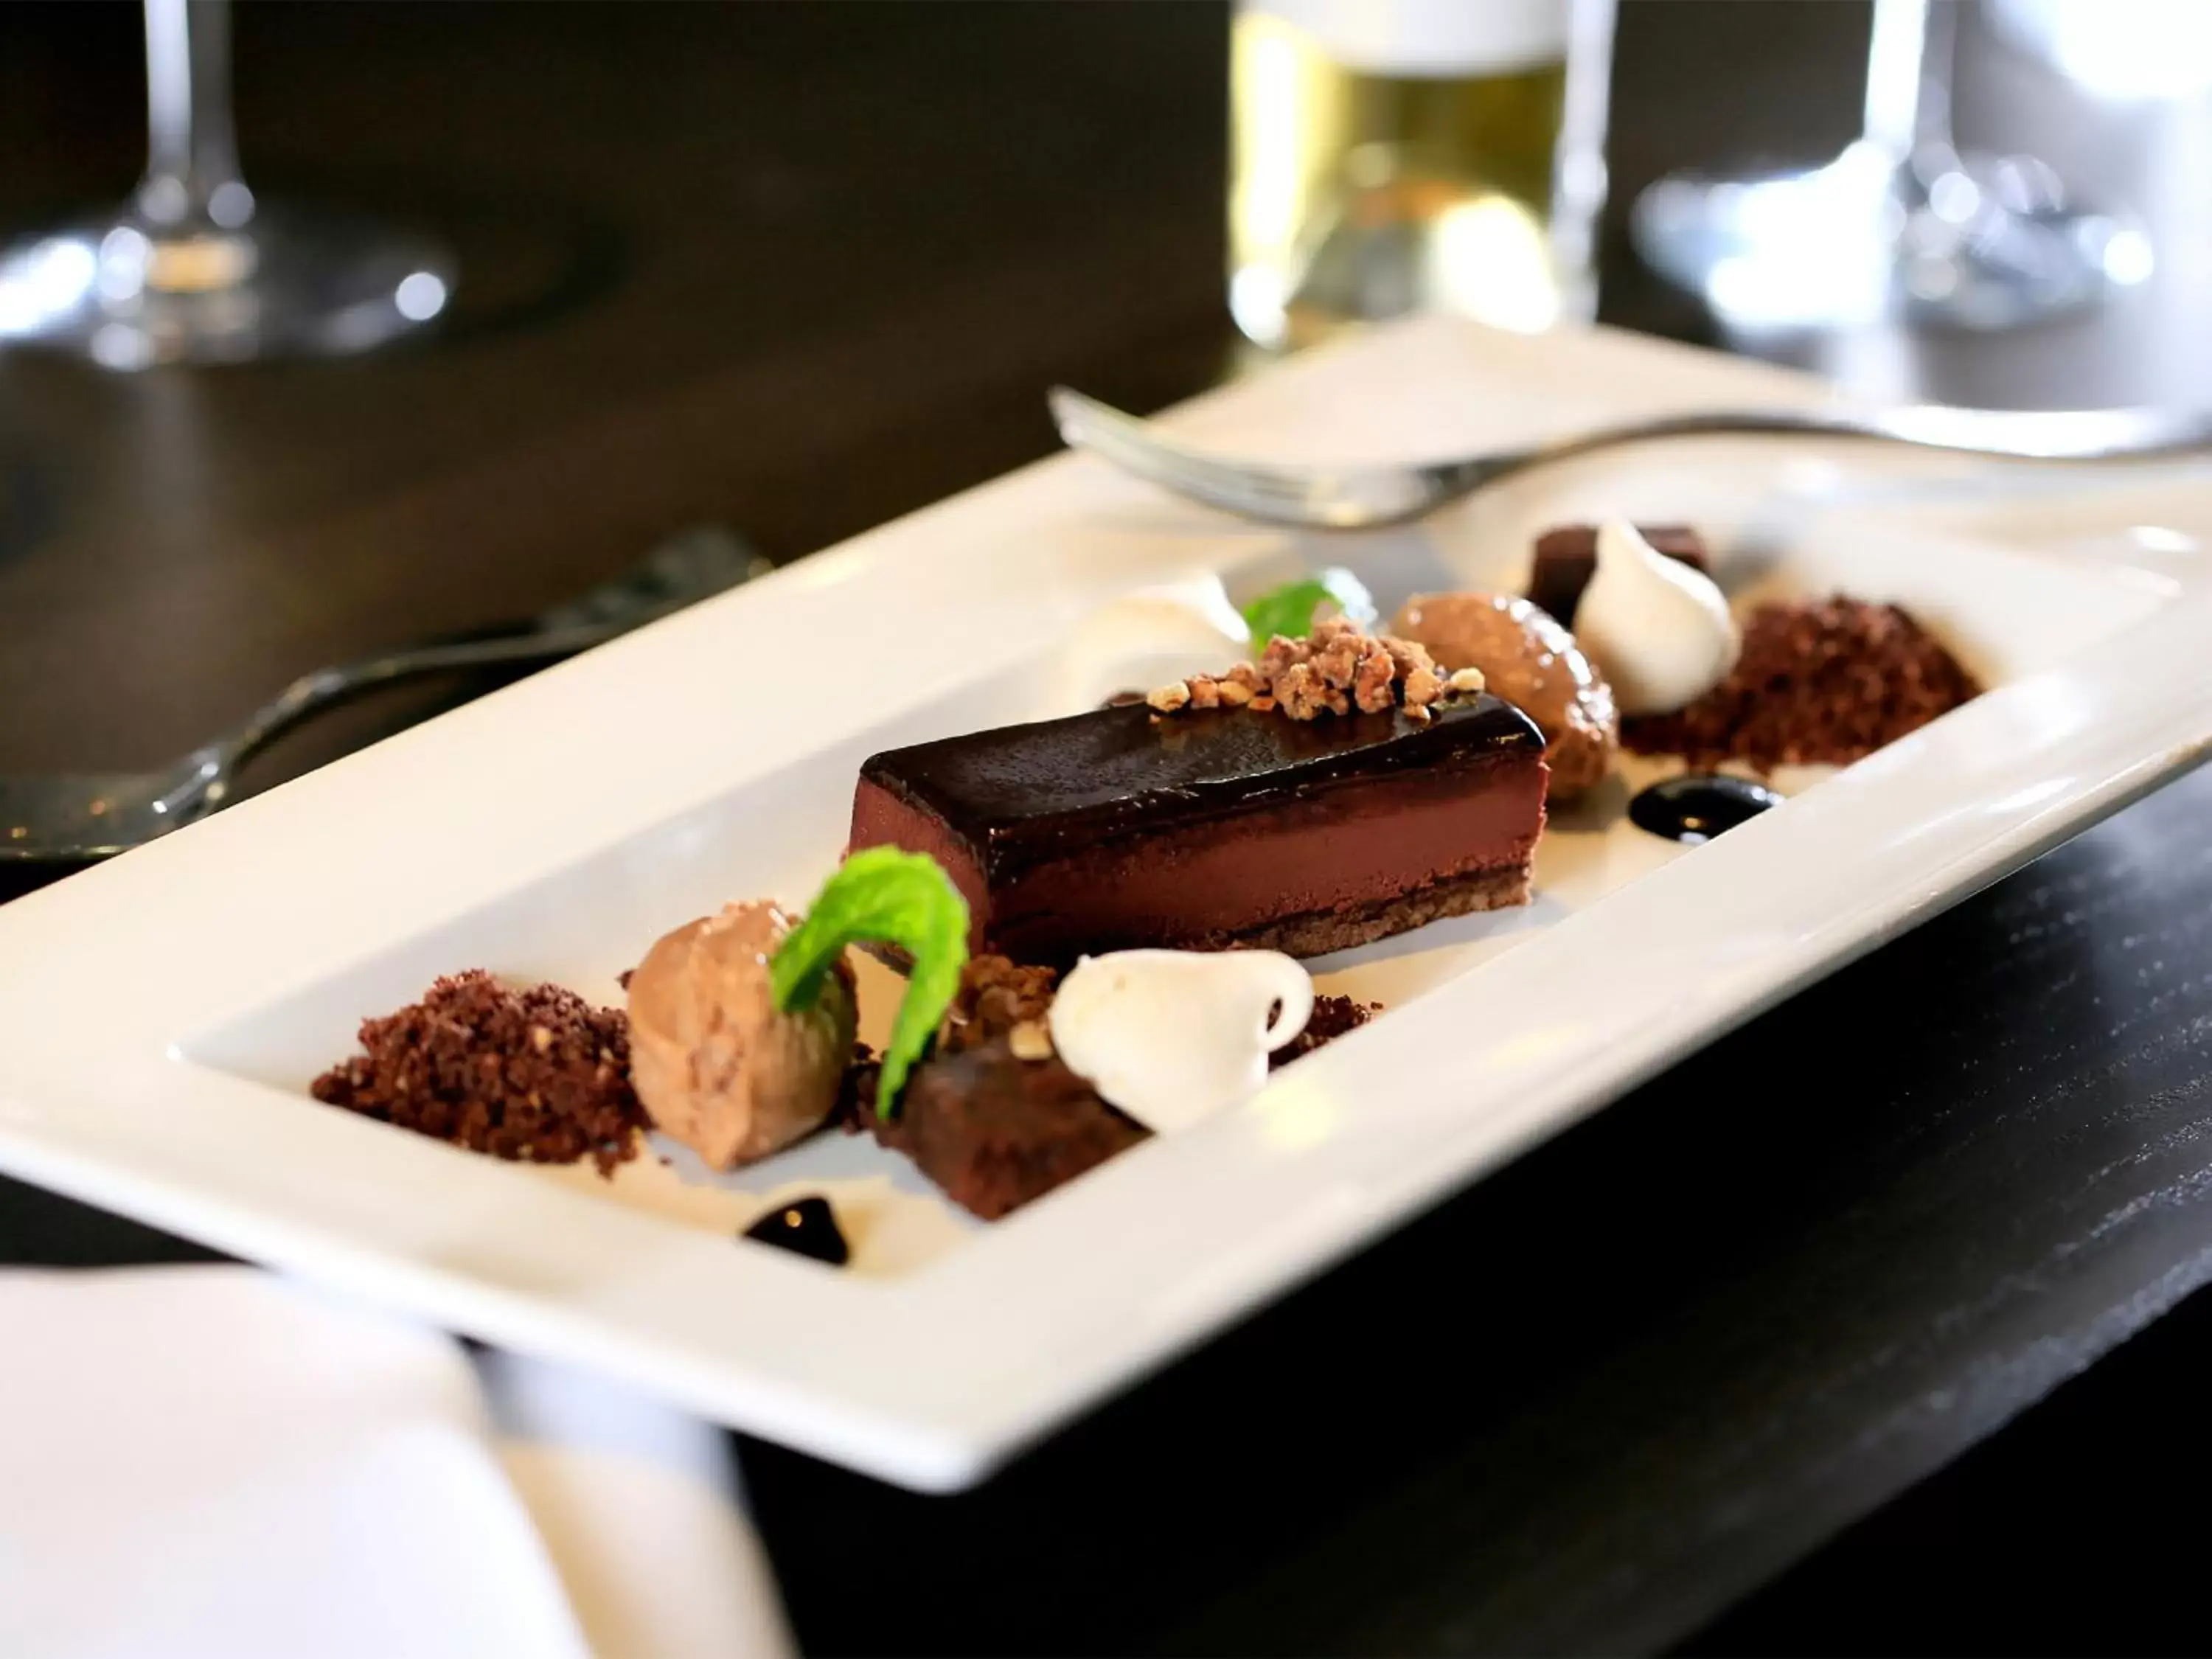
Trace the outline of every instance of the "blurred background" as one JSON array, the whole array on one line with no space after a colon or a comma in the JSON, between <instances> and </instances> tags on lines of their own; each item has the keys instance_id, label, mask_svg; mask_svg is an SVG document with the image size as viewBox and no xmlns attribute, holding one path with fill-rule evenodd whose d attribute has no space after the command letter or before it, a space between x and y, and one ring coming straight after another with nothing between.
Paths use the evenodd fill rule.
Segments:
<instances>
[{"instance_id":1,"label":"blurred background","mask_svg":"<svg viewBox=\"0 0 2212 1659\"><path fill-rule=\"evenodd\" d=\"M232 21L237 149L257 193L369 213L443 246L459 275L430 325L370 356L130 374L27 349L0 352L0 770L145 765L197 743L301 669L374 645L534 611L577 591L684 524L734 524L775 558L805 553L1050 449L1038 391L1058 379L1143 409L1195 392L1252 358L1229 310L1232 15L1226 3L370 6L243 4ZM1953 7L1950 118L1962 149L2038 158L2075 202L2127 228L2126 278L2069 311L1992 332L1881 315L1809 332L1738 328L1638 257L1631 222L1651 185L1684 172L1735 177L1832 162L1863 133L1874 9L1858 1L1626 0L1593 58L1607 177L1579 180L1595 219L1589 285L1601 320L1814 364L1875 395L2028 405L2190 399L2212 366L2202 293L2212 254L2212 110L2202 93L2203 9L2187 0L2006 0ZM146 164L147 39L140 9L118 4L0 10L0 225L27 234L123 204ZM265 775L331 755L409 712L406 698L307 731ZM1932 26L1920 0L1886 0L1892 35Z\"/></svg>"}]
</instances>

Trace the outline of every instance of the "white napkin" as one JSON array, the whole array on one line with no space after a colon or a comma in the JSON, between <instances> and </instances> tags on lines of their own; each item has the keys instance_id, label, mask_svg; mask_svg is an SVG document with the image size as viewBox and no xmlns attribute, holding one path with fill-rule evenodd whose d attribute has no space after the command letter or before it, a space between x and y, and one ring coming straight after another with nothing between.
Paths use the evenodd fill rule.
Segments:
<instances>
[{"instance_id":1,"label":"white napkin","mask_svg":"<svg viewBox=\"0 0 2212 1659\"><path fill-rule=\"evenodd\" d=\"M111 1656L434 1659L445 1655L586 1659L586 1656L782 1655L790 1650L763 1554L739 1508L722 1437L690 1419L550 1368L490 1357L483 1385L459 1346L435 1333L343 1306L249 1268L193 1267L93 1273L0 1272L0 1653L84 1659Z\"/></svg>"}]
</instances>

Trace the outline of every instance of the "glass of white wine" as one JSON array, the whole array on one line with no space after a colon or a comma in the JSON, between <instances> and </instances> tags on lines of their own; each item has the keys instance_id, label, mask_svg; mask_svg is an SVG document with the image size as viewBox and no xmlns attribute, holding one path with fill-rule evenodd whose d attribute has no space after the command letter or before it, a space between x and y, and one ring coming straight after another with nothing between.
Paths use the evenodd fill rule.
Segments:
<instances>
[{"instance_id":1,"label":"glass of white wine","mask_svg":"<svg viewBox=\"0 0 2212 1659\"><path fill-rule=\"evenodd\" d=\"M144 0L148 59L149 152L147 170L131 201L106 217L32 235L0 252L0 343L33 345L82 356L106 368L131 370L171 362L240 362L285 355L351 353L372 349L429 322L444 310L455 278L452 255L435 240L352 211L261 201L242 179L237 160L229 99L228 0Z\"/></svg>"},{"instance_id":2,"label":"glass of white wine","mask_svg":"<svg viewBox=\"0 0 2212 1659\"><path fill-rule=\"evenodd\" d=\"M1609 82L1613 0L1240 0L1233 27L1229 303L1240 331L1267 349L1301 347L1348 323L1437 309L1527 332L1595 313L1592 237L1607 183L1602 154Z\"/></svg>"}]
</instances>

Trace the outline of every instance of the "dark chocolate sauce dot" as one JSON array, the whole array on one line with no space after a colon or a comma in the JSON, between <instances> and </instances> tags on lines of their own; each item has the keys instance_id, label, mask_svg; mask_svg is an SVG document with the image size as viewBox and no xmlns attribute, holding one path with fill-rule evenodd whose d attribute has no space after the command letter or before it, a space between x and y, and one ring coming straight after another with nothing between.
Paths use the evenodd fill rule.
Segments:
<instances>
[{"instance_id":1,"label":"dark chocolate sauce dot","mask_svg":"<svg viewBox=\"0 0 2212 1659\"><path fill-rule=\"evenodd\" d=\"M1146 702L1147 699L1147 693L1133 690L1126 690L1113 693L1098 706L1102 708L1115 708Z\"/></svg>"},{"instance_id":2,"label":"dark chocolate sauce dot","mask_svg":"<svg viewBox=\"0 0 2212 1659\"><path fill-rule=\"evenodd\" d=\"M832 1265L842 1266L850 1259L849 1245L838 1226L828 1199L818 1195L809 1195L795 1200L769 1213L746 1229L744 1237Z\"/></svg>"},{"instance_id":3,"label":"dark chocolate sauce dot","mask_svg":"<svg viewBox=\"0 0 2212 1659\"><path fill-rule=\"evenodd\" d=\"M1648 787L1632 799L1628 811L1632 822L1650 833L1691 845L1700 844L1778 805L1783 799L1775 791L1744 779L1725 775L1688 775L1668 779Z\"/></svg>"}]
</instances>

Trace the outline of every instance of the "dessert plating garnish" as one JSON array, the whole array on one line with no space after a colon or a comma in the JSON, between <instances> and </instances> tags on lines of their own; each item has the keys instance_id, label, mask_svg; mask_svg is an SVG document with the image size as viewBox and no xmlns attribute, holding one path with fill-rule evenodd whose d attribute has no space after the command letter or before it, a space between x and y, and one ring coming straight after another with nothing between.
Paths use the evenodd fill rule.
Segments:
<instances>
[{"instance_id":1,"label":"dessert plating garnish","mask_svg":"<svg viewBox=\"0 0 2212 1659\"><path fill-rule=\"evenodd\" d=\"M1158 713L1249 707L1257 712L1278 710L1295 720L1310 720L1324 715L1377 713L1401 705L1409 709L1424 708L1447 696L1471 696L1484 690L1479 674L1449 684L1423 646L1390 635L1373 635L1346 617L1330 617L1316 623L1304 638L1275 634L1257 661L1236 664L1223 676L1198 675L1156 689L1146 700Z\"/></svg>"},{"instance_id":2,"label":"dessert plating garnish","mask_svg":"<svg viewBox=\"0 0 2212 1659\"><path fill-rule=\"evenodd\" d=\"M549 984L514 990L480 969L438 979L418 1004L362 1023L358 1036L363 1052L315 1079L311 1091L319 1101L506 1159L565 1164L590 1156L604 1175L633 1155L644 1115L631 1088L628 1024L620 1011L596 1009L569 991Z\"/></svg>"},{"instance_id":3,"label":"dessert plating garnish","mask_svg":"<svg viewBox=\"0 0 2212 1659\"><path fill-rule=\"evenodd\" d=\"M1017 1028L1041 1026L1052 1002L1059 975L1050 967L1018 964L998 954L972 955L962 969L959 988L939 1036L938 1053L954 1053L1012 1034Z\"/></svg>"},{"instance_id":4,"label":"dessert plating garnish","mask_svg":"<svg viewBox=\"0 0 2212 1659\"><path fill-rule=\"evenodd\" d=\"M1688 775L1662 781L1644 789L1632 799L1628 811L1632 821L1644 831L1689 845L1698 845L1782 803L1782 796L1765 786L1727 775Z\"/></svg>"},{"instance_id":5,"label":"dessert plating garnish","mask_svg":"<svg viewBox=\"0 0 2212 1659\"><path fill-rule=\"evenodd\" d=\"M850 1259L850 1247L837 1223L829 1199L818 1194L807 1194L780 1206L747 1227L743 1237L834 1266L844 1266Z\"/></svg>"},{"instance_id":6,"label":"dessert plating garnish","mask_svg":"<svg viewBox=\"0 0 2212 1659\"><path fill-rule=\"evenodd\" d=\"M1312 1052L1364 1025L1384 1010L1381 1003L1362 1003L1343 994L1316 994L1304 1029L1291 1042L1273 1052L1269 1061L1271 1069L1279 1068Z\"/></svg>"},{"instance_id":7,"label":"dessert plating garnish","mask_svg":"<svg viewBox=\"0 0 2212 1659\"><path fill-rule=\"evenodd\" d=\"M726 1169L763 1158L813 1131L832 1109L855 1032L856 1010L852 975L842 960L833 964L814 1000L805 1008L780 1009L772 994L769 961L791 934L793 921L772 902L729 904L717 915L696 921L658 939L629 979L634 1081L655 1127L694 1150L709 1166Z\"/></svg>"},{"instance_id":8,"label":"dessert plating garnish","mask_svg":"<svg viewBox=\"0 0 2212 1659\"><path fill-rule=\"evenodd\" d=\"M1681 755L1700 769L1734 758L1763 771L1790 763L1850 763L1901 738L1978 695L1981 687L1954 655L1901 608L1837 596L1814 603L1775 603L1759 606L1747 617L1742 655L1727 678L1695 702L1674 714L1627 721L1623 729L1624 744L1636 752Z\"/></svg>"},{"instance_id":9,"label":"dessert plating garnish","mask_svg":"<svg viewBox=\"0 0 2212 1659\"><path fill-rule=\"evenodd\" d=\"M1580 599L1595 568L1597 526L1584 524L1559 526L1540 535L1536 542L1527 593L1528 599L1569 629L1575 626ZM1658 552L1702 573L1711 574L1704 544L1695 530L1686 526L1638 525L1637 532Z\"/></svg>"},{"instance_id":10,"label":"dessert plating garnish","mask_svg":"<svg viewBox=\"0 0 2212 1659\"><path fill-rule=\"evenodd\" d=\"M876 1102L878 1116L889 1117L909 1069L921 1057L959 989L969 922L967 905L940 866L927 855L876 846L852 854L824 885L802 923L785 939L769 964L776 1007L784 1012L811 1006L846 945L863 941L893 945L904 951L911 962L906 989L882 1057Z\"/></svg>"},{"instance_id":11,"label":"dessert plating garnish","mask_svg":"<svg viewBox=\"0 0 2212 1659\"><path fill-rule=\"evenodd\" d=\"M1737 660L1742 638L1719 588L1699 571L1657 552L1631 525L1615 520L1600 526L1595 542L1595 568L1577 609L1577 639L1612 688L1621 713L1629 716L1658 714L1681 708L1719 684Z\"/></svg>"},{"instance_id":12,"label":"dessert plating garnish","mask_svg":"<svg viewBox=\"0 0 2212 1659\"><path fill-rule=\"evenodd\" d=\"M986 1220L996 1218L1146 1138L1146 1127L1114 1105L1053 1049L1047 1027L1054 975L1048 970L1015 964L1001 956L971 957L948 1023L930 1057L915 1068L892 1120L882 1120L859 1103L873 1087L866 1065L856 1066L850 1076L860 1086L837 1120L847 1133L865 1133L909 1158L955 1202ZM1364 1024L1380 1007L1338 996L1316 996L1302 1031L1267 1057L1272 1066L1285 1064Z\"/></svg>"},{"instance_id":13,"label":"dessert plating garnish","mask_svg":"<svg viewBox=\"0 0 2212 1659\"><path fill-rule=\"evenodd\" d=\"M1564 801L1601 781L1606 775L1618 741L1618 717L1611 691L1571 635L1556 620L1529 601L1503 594L1463 592L1416 594L1401 608L1393 622L1395 633L1423 644L1443 669L1479 671L1491 693L1515 705L1535 722L1546 738L1550 798Z\"/></svg>"},{"instance_id":14,"label":"dessert plating garnish","mask_svg":"<svg viewBox=\"0 0 2212 1659\"><path fill-rule=\"evenodd\" d=\"M1334 567L1312 576L1284 584L1259 596L1242 608L1250 640L1261 642L1279 635L1295 638L1310 633L1323 605L1334 605L1336 613L1362 626L1371 624L1378 616L1371 597L1364 585L1349 570Z\"/></svg>"},{"instance_id":15,"label":"dessert plating garnish","mask_svg":"<svg viewBox=\"0 0 2212 1659\"><path fill-rule=\"evenodd\" d=\"M1249 653L1250 635L1218 577L1210 575L1137 589L1089 612L1068 635L1057 654L1057 690L1047 706L1069 714L1096 705L1125 687L1143 688L1194 673L1218 673Z\"/></svg>"},{"instance_id":16,"label":"dessert plating garnish","mask_svg":"<svg viewBox=\"0 0 2212 1659\"><path fill-rule=\"evenodd\" d=\"M1048 1013L1052 1046L1071 1069L1091 1082L1106 1101L1156 1133L1182 1128L1247 1097L1265 1083L1270 1054L1299 1036L1314 1006L1311 980L1296 959L1273 951L1243 951L1211 953L1137 949L1085 958L1063 979Z\"/></svg>"}]
</instances>

